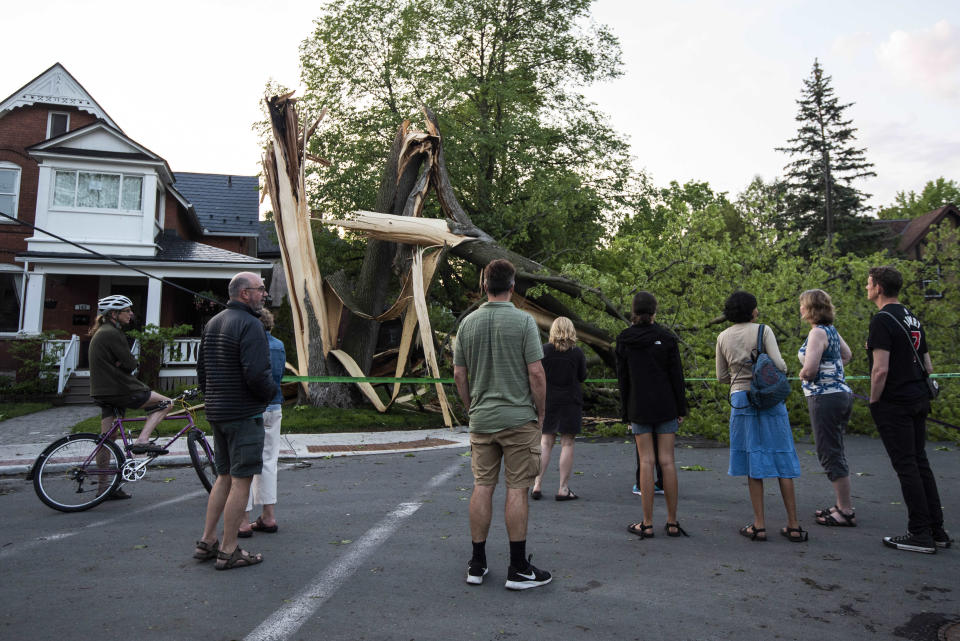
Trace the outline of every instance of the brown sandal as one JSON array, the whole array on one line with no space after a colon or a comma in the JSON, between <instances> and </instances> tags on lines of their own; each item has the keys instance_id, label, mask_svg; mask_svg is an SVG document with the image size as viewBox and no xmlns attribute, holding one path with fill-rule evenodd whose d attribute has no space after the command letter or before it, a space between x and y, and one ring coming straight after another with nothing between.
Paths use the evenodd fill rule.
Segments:
<instances>
[{"instance_id":1,"label":"brown sandal","mask_svg":"<svg viewBox=\"0 0 960 641\"><path fill-rule=\"evenodd\" d=\"M765 528L758 528L752 523L740 528L739 532L742 536L746 537L755 542L766 542L767 540L766 532Z\"/></svg>"},{"instance_id":2,"label":"brown sandal","mask_svg":"<svg viewBox=\"0 0 960 641\"><path fill-rule=\"evenodd\" d=\"M263 559L262 555L258 553L252 555L237 546L233 552L229 554L219 551L217 554L217 561L215 567L218 570L226 570L241 567L245 567L261 563Z\"/></svg>"},{"instance_id":3,"label":"brown sandal","mask_svg":"<svg viewBox=\"0 0 960 641\"><path fill-rule=\"evenodd\" d=\"M197 550L194 554L192 558L202 561L212 560L218 557L219 549L219 540L215 540L212 544L204 542L203 540L197 540L196 545Z\"/></svg>"},{"instance_id":4,"label":"brown sandal","mask_svg":"<svg viewBox=\"0 0 960 641\"><path fill-rule=\"evenodd\" d=\"M271 526L267 526L263 521L260 515L256 520L256 521L250 524L251 530L256 532L271 533L276 533L278 530L278 526L276 523Z\"/></svg>"},{"instance_id":5,"label":"brown sandal","mask_svg":"<svg viewBox=\"0 0 960 641\"><path fill-rule=\"evenodd\" d=\"M654 538L653 525L645 525L642 521L640 522L628 525L627 529L630 533L638 536L642 539L650 538Z\"/></svg>"},{"instance_id":6,"label":"brown sandal","mask_svg":"<svg viewBox=\"0 0 960 641\"><path fill-rule=\"evenodd\" d=\"M808 533L800 527L794 528L784 527L780 530L780 534L792 542L796 543L805 542L808 540Z\"/></svg>"},{"instance_id":7,"label":"brown sandal","mask_svg":"<svg viewBox=\"0 0 960 641\"><path fill-rule=\"evenodd\" d=\"M825 526L842 527L857 527L855 511L853 510L849 513L845 513L838 508L834 511L828 511L822 512L816 516L816 522L821 525Z\"/></svg>"}]
</instances>

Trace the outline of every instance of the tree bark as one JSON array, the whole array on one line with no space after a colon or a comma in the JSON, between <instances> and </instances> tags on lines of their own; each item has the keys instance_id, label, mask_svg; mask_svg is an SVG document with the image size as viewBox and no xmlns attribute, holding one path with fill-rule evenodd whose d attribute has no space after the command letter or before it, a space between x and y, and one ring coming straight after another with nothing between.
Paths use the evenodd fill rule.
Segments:
<instances>
[{"instance_id":1,"label":"tree bark","mask_svg":"<svg viewBox=\"0 0 960 641\"><path fill-rule=\"evenodd\" d=\"M350 384L338 383L318 383L312 382L307 384L306 391L307 400L310 405L316 407L328 407L349 408L359 406L362 397L354 392L354 386ZM309 348L309 368L307 374L311 376L343 376L348 374L336 359L326 357L323 352L323 347L321 341L311 341ZM320 328L318 320L313 313L308 294L306 304L306 317L311 336L319 336Z\"/></svg>"}]
</instances>

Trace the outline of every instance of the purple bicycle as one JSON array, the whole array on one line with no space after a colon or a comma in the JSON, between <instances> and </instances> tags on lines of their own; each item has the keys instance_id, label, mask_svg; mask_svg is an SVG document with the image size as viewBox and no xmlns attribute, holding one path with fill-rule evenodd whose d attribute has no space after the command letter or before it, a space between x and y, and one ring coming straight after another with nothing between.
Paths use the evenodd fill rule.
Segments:
<instances>
[{"instance_id":1,"label":"purple bicycle","mask_svg":"<svg viewBox=\"0 0 960 641\"><path fill-rule=\"evenodd\" d=\"M27 478L32 479L34 488L41 501L52 508L65 512L75 512L92 508L105 500L109 494L127 483L141 480L146 475L146 469L160 454L154 454L139 458L125 455L131 445L125 424L144 421L145 417L121 418L120 411L114 407L115 419L111 428L106 434L80 433L67 435L50 444L37 458ZM202 430L194 424L193 412L204 405L189 406L188 401L196 399L199 393L194 389L184 392L170 401L179 407L162 420L186 420L186 425L162 446L165 451L182 436L186 435L190 460L208 493L216 479L213 447ZM113 439L118 435L124 444L122 448Z\"/></svg>"}]
</instances>

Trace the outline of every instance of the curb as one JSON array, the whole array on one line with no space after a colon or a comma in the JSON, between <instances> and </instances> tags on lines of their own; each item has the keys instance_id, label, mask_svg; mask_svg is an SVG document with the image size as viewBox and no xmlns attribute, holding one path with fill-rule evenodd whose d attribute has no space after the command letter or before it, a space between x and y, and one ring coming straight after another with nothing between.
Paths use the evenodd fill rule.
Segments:
<instances>
[{"instance_id":1,"label":"curb","mask_svg":"<svg viewBox=\"0 0 960 641\"><path fill-rule=\"evenodd\" d=\"M432 450L469 447L469 434L467 426L456 426L450 430L446 428L422 430L325 434L291 434L281 435L280 461L289 463L304 459L326 459L343 456L407 453ZM11 476L29 473L38 455L48 446L44 444L21 444L0 446L0 476ZM174 448L171 453L162 457L155 465L175 466L192 464L186 449ZM423 441L445 441L441 443L419 446L404 446Z\"/></svg>"}]
</instances>

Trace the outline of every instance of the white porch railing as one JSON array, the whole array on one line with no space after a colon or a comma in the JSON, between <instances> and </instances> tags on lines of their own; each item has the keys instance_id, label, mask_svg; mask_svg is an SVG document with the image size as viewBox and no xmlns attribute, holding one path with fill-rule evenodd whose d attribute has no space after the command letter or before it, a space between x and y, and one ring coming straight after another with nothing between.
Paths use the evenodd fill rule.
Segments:
<instances>
[{"instance_id":1,"label":"white porch railing","mask_svg":"<svg viewBox=\"0 0 960 641\"><path fill-rule=\"evenodd\" d=\"M43 357L58 361L58 380L57 393L61 395L70 376L77 366L79 354L79 339L78 335L72 335L70 339L46 340L43 344ZM46 377L53 374L49 371L43 371L40 376Z\"/></svg>"},{"instance_id":2,"label":"white porch railing","mask_svg":"<svg viewBox=\"0 0 960 641\"><path fill-rule=\"evenodd\" d=\"M79 337L73 334L65 347L60 362L57 394L62 395L72 373L76 370L79 357Z\"/></svg>"},{"instance_id":3,"label":"white porch railing","mask_svg":"<svg viewBox=\"0 0 960 641\"><path fill-rule=\"evenodd\" d=\"M79 350L80 344L78 335L72 335L69 340L50 340L44 341L43 348L44 355L59 361L58 385L57 390L58 395L62 395L71 376L76 369L79 361ZM164 345L162 368L196 366L199 349L200 338L178 338ZM139 341L135 341L131 347L131 352L135 358L139 359L140 345Z\"/></svg>"},{"instance_id":4,"label":"white porch railing","mask_svg":"<svg viewBox=\"0 0 960 641\"><path fill-rule=\"evenodd\" d=\"M199 350L200 338L179 338L169 342L164 345L162 367L172 367L196 365ZM135 340L131 348L131 352L135 358L139 359L140 353L140 344L138 340Z\"/></svg>"},{"instance_id":5,"label":"white porch railing","mask_svg":"<svg viewBox=\"0 0 960 641\"><path fill-rule=\"evenodd\" d=\"M167 343L164 347L164 354L163 363L164 367L177 366L196 365L199 350L200 338L179 338Z\"/></svg>"}]
</instances>

